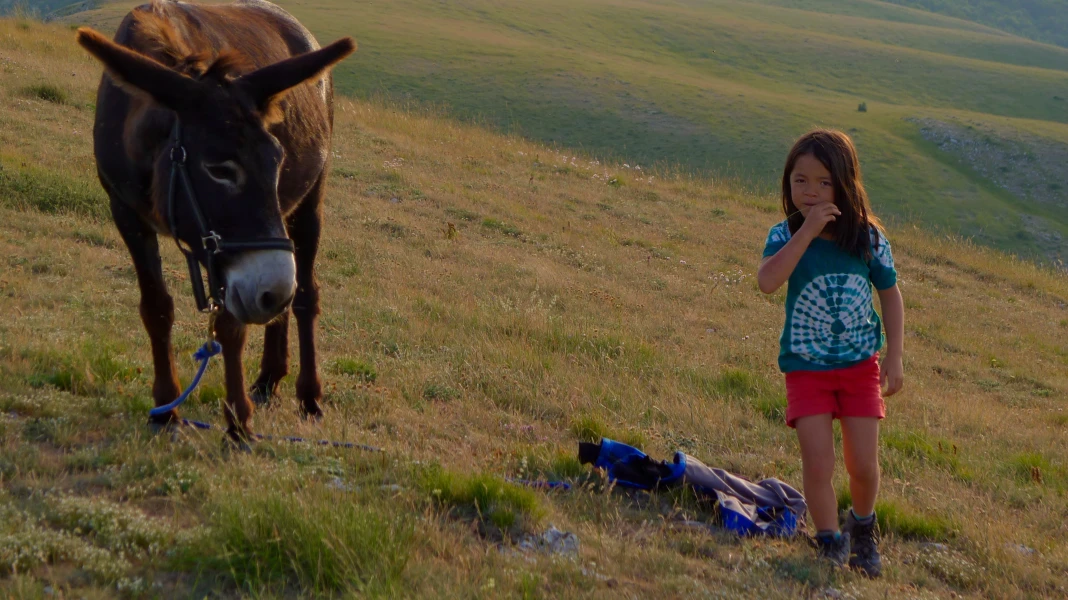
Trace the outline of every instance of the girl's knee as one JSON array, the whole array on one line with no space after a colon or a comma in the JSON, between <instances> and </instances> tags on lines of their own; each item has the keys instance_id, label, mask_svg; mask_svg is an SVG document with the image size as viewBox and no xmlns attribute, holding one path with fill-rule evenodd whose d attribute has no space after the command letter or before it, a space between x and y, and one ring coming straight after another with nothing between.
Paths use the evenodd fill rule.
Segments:
<instances>
[{"instance_id":1,"label":"girl's knee","mask_svg":"<svg viewBox=\"0 0 1068 600\"><path fill-rule=\"evenodd\" d=\"M833 457L829 460L817 460L803 461L803 469L804 475L808 478L820 481L825 481L829 482L832 480L835 466Z\"/></svg>"},{"instance_id":2,"label":"girl's knee","mask_svg":"<svg viewBox=\"0 0 1068 600\"><path fill-rule=\"evenodd\" d=\"M880 474L879 465L877 459L868 461L851 461L847 463L847 471L851 479L866 482L873 482L878 481Z\"/></svg>"}]
</instances>

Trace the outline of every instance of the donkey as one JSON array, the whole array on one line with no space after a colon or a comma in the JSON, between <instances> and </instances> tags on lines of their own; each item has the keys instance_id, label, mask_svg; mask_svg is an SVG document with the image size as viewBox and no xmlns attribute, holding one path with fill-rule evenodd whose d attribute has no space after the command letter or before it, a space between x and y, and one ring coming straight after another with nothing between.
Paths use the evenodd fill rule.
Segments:
<instances>
[{"instance_id":1,"label":"donkey","mask_svg":"<svg viewBox=\"0 0 1068 600\"><path fill-rule=\"evenodd\" d=\"M328 176L333 117L333 82L329 70L356 49L351 37L322 48L294 17L265 0L241 0L229 5L200 6L171 0L153 0L127 14L112 41L90 28L79 28L76 41L106 66L97 95L94 147L99 179L110 199L112 218L130 253L141 293L140 316L150 338L154 367L153 399L157 408L173 402L180 393L171 340L175 305L164 283L157 235L170 236L186 256L198 309L213 312L213 333L222 347L225 369L227 434L239 443L253 438L249 423L253 410L244 382L242 360L248 324L266 324L261 370L249 393L260 404L275 395L280 381L288 372L288 310L296 316L299 339L299 372L295 388L302 415L320 417L321 383L317 372L314 330L321 307L314 269L321 228L321 208ZM150 418L154 426L178 423L175 409ZM208 289L205 295L200 265L207 269Z\"/></svg>"}]
</instances>

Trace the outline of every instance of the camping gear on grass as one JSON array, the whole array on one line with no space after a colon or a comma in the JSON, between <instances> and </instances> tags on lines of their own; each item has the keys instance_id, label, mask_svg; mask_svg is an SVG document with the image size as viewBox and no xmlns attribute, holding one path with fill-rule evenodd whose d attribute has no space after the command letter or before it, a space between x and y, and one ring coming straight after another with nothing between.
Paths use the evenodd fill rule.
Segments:
<instances>
[{"instance_id":1,"label":"camping gear on grass","mask_svg":"<svg viewBox=\"0 0 1068 600\"><path fill-rule=\"evenodd\" d=\"M695 458L677 451L671 462L655 461L636 448L603 437L599 443L579 443L579 461L605 470L609 479L624 487L647 490L671 488L682 485L691 485L696 493L716 502L717 512L722 526L741 535L756 535L760 534L787 537L796 534L799 523L803 523L807 505L802 494L797 490L775 478L768 478L755 483L721 469L709 467Z\"/></svg>"}]
</instances>

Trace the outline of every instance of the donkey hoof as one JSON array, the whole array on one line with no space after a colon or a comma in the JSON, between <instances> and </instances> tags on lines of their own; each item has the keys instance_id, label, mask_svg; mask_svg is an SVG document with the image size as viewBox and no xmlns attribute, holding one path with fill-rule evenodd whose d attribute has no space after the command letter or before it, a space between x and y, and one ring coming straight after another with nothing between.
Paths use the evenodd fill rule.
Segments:
<instances>
[{"instance_id":1,"label":"donkey hoof","mask_svg":"<svg viewBox=\"0 0 1068 600\"><path fill-rule=\"evenodd\" d=\"M323 411L317 402L311 405L302 404L300 408L300 415L303 420L311 420L317 422L322 420L323 416Z\"/></svg>"},{"instance_id":2,"label":"donkey hoof","mask_svg":"<svg viewBox=\"0 0 1068 600\"><path fill-rule=\"evenodd\" d=\"M160 415L150 415L148 419L148 424L150 431L154 434L158 434L175 430L180 423L181 425L181 420L178 416L176 411L173 410Z\"/></svg>"},{"instance_id":3,"label":"donkey hoof","mask_svg":"<svg viewBox=\"0 0 1068 600\"><path fill-rule=\"evenodd\" d=\"M254 437L252 433L247 430L232 427L226 430L226 434L223 439L224 448L247 453L252 451L252 444Z\"/></svg>"},{"instance_id":4,"label":"donkey hoof","mask_svg":"<svg viewBox=\"0 0 1068 600\"><path fill-rule=\"evenodd\" d=\"M250 391L249 396L250 399L253 404L258 407L268 407L271 403L272 396L266 391L254 386Z\"/></svg>"},{"instance_id":5,"label":"donkey hoof","mask_svg":"<svg viewBox=\"0 0 1068 600\"><path fill-rule=\"evenodd\" d=\"M235 452L243 454L251 454L252 450L252 445L246 441L237 441L229 436L224 436L222 443L222 447L224 455L228 455L231 453Z\"/></svg>"}]
</instances>

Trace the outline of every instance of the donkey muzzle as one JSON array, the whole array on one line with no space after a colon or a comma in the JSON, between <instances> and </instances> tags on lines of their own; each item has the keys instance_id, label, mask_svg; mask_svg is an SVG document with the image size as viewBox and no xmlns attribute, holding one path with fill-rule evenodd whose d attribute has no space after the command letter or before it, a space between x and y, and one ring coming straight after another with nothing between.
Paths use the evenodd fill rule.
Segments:
<instances>
[{"instance_id":1,"label":"donkey muzzle","mask_svg":"<svg viewBox=\"0 0 1068 600\"><path fill-rule=\"evenodd\" d=\"M225 307L239 320L247 324L264 324L269 322L288 308L296 292L296 271L293 253L285 250L261 250L242 253L225 271L226 290L225 299Z\"/></svg>"}]
</instances>

